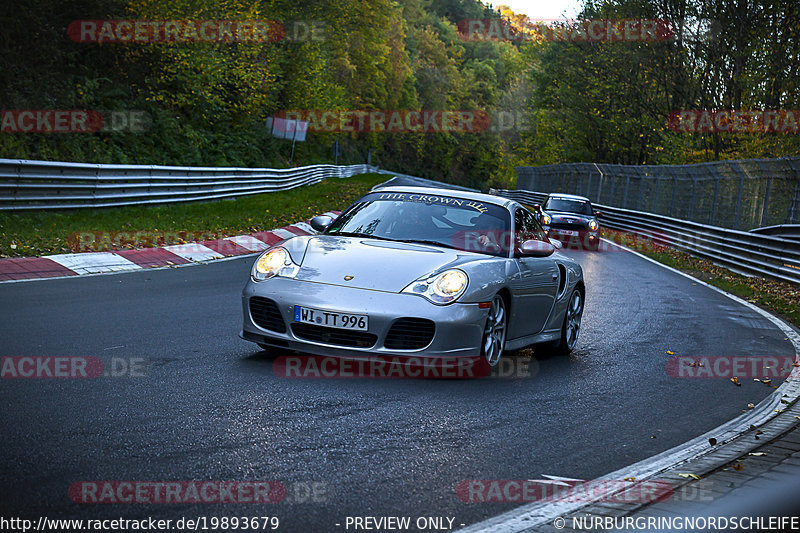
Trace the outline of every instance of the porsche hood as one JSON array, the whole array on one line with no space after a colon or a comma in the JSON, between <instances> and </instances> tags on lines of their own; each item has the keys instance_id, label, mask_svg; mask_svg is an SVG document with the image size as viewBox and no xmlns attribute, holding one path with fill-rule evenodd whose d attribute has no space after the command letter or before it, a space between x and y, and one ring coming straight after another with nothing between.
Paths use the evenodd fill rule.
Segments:
<instances>
[{"instance_id":1,"label":"porsche hood","mask_svg":"<svg viewBox=\"0 0 800 533\"><path fill-rule=\"evenodd\" d=\"M425 275L441 269L447 265L459 263L460 256L472 254L425 245L358 237L347 237L322 235L305 239L292 239L286 243L293 259L301 267L295 279L304 281L390 292L399 292L412 282ZM301 240L307 243L301 253L302 245Z\"/></svg>"}]
</instances>

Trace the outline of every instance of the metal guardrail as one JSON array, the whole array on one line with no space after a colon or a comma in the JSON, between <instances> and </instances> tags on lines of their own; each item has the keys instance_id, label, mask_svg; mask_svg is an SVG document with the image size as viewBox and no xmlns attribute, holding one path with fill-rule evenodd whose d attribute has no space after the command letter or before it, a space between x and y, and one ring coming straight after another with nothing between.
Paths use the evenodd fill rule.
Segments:
<instances>
[{"instance_id":1,"label":"metal guardrail","mask_svg":"<svg viewBox=\"0 0 800 533\"><path fill-rule=\"evenodd\" d=\"M156 204L217 199L286 190L332 178L345 178L365 172L380 172L377 168L362 164L349 166L317 165L285 169L222 167L196 167L96 164L0 159L0 210L54 209Z\"/></svg>"},{"instance_id":2,"label":"metal guardrail","mask_svg":"<svg viewBox=\"0 0 800 533\"><path fill-rule=\"evenodd\" d=\"M588 197L599 204L612 204L621 208L654 213L708 225L743 230L771 225L800 224L800 156L773 159L728 160L686 165L630 165L595 163L567 163L530 167L517 167L517 189L537 191L572 193Z\"/></svg>"},{"instance_id":3,"label":"metal guardrail","mask_svg":"<svg viewBox=\"0 0 800 533\"><path fill-rule=\"evenodd\" d=\"M775 235L783 238L795 240L800 240L800 224L784 224L780 225L767 226L749 230L752 233L756 233L768 235Z\"/></svg>"},{"instance_id":4,"label":"metal guardrail","mask_svg":"<svg viewBox=\"0 0 800 533\"><path fill-rule=\"evenodd\" d=\"M744 274L763 276L800 285L800 241L756 233L728 229L674 218L662 215L598 204L592 204L604 215L600 218L601 226L630 232L647 237L657 244L668 246L712 261ZM519 190L493 190L489 192L530 205L544 203L547 193Z\"/></svg>"}]
</instances>

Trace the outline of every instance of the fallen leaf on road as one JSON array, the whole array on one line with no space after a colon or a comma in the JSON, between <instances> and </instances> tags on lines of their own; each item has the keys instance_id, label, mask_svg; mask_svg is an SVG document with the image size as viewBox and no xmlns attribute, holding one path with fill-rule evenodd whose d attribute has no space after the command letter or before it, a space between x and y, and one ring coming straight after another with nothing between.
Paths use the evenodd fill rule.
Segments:
<instances>
[{"instance_id":1,"label":"fallen leaf on road","mask_svg":"<svg viewBox=\"0 0 800 533\"><path fill-rule=\"evenodd\" d=\"M702 478L699 475L691 473L678 473L677 475L684 478L698 479L698 480Z\"/></svg>"},{"instance_id":2,"label":"fallen leaf on road","mask_svg":"<svg viewBox=\"0 0 800 533\"><path fill-rule=\"evenodd\" d=\"M669 350L667 350L666 353L670 355L674 355L674 352L673 352ZM14 245L13 247L15 247Z\"/></svg>"},{"instance_id":3,"label":"fallen leaf on road","mask_svg":"<svg viewBox=\"0 0 800 533\"><path fill-rule=\"evenodd\" d=\"M708 439L710 445L713 446L717 444L717 440L713 437Z\"/></svg>"},{"instance_id":4,"label":"fallen leaf on road","mask_svg":"<svg viewBox=\"0 0 800 533\"><path fill-rule=\"evenodd\" d=\"M729 380L732 382L737 386L741 386L741 384L739 381L738 377L733 377Z\"/></svg>"},{"instance_id":5,"label":"fallen leaf on road","mask_svg":"<svg viewBox=\"0 0 800 533\"><path fill-rule=\"evenodd\" d=\"M626 477L625 476L624 481L628 481L632 482L635 481L635 477Z\"/></svg>"},{"instance_id":6,"label":"fallen leaf on road","mask_svg":"<svg viewBox=\"0 0 800 533\"><path fill-rule=\"evenodd\" d=\"M737 471L741 471L743 468L742 463L738 461L735 463L733 463L730 465L733 469Z\"/></svg>"},{"instance_id":7,"label":"fallen leaf on road","mask_svg":"<svg viewBox=\"0 0 800 533\"><path fill-rule=\"evenodd\" d=\"M752 403L748 403L747 407L749 408L747 409L752 409L756 406Z\"/></svg>"},{"instance_id":8,"label":"fallen leaf on road","mask_svg":"<svg viewBox=\"0 0 800 533\"><path fill-rule=\"evenodd\" d=\"M764 452L751 452L747 455L754 456L763 456L768 455Z\"/></svg>"}]
</instances>

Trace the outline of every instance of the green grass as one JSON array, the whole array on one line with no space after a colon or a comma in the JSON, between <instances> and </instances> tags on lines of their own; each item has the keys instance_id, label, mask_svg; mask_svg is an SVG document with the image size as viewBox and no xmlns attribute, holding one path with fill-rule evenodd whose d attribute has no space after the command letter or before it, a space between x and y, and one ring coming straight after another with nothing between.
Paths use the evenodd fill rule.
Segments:
<instances>
[{"instance_id":1,"label":"green grass","mask_svg":"<svg viewBox=\"0 0 800 533\"><path fill-rule=\"evenodd\" d=\"M792 284L764 278L745 276L731 271L708 260L692 256L690 254L666 247L654 245L629 233L610 230L604 230L604 237L634 249L647 256L666 265L687 273L699 279L757 305L781 317L796 326L800 326L800 288Z\"/></svg>"},{"instance_id":2,"label":"green grass","mask_svg":"<svg viewBox=\"0 0 800 533\"><path fill-rule=\"evenodd\" d=\"M307 219L330 210L342 210L375 185L387 180L389 176L378 174L362 174L350 178L326 180L317 184L280 192L262 194L226 200L152 206L135 206L23 212L0 212L0 257L23 257L82 251L98 251L181 243L187 241L211 239L273 229Z\"/></svg>"}]
</instances>

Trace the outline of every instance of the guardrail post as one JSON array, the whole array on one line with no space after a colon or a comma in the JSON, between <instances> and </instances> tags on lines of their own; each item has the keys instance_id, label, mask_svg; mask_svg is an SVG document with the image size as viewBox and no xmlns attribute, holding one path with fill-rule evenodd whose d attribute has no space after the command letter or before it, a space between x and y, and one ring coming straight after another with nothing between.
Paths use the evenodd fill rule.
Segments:
<instances>
[{"instance_id":1,"label":"guardrail post","mask_svg":"<svg viewBox=\"0 0 800 533\"><path fill-rule=\"evenodd\" d=\"M785 221L786 224L793 224L800 223L800 181L795 186L792 200L789 207L787 211L787 215Z\"/></svg>"},{"instance_id":2,"label":"guardrail post","mask_svg":"<svg viewBox=\"0 0 800 533\"><path fill-rule=\"evenodd\" d=\"M794 174L795 186L793 194L793 198L787 210L787 214L784 222L788 224L796 223L800 223L800 167L797 166L798 158L787 158L787 162Z\"/></svg>"},{"instance_id":3,"label":"guardrail post","mask_svg":"<svg viewBox=\"0 0 800 533\"><path fill-rule=\"evenodd\" d=\"M670 204L669 209L669 216L673 216L676 202L676 196L678 180L677 176L673 173L671 169L669 171L672 176L673 185Z\"/></svg>"},{"instance_id":4,"label":"guardrail post","mask_svg":"<svg viewBox=\"0 0 800 533\"><path fill-rule=\"evenodd\" d=\"M720 178L717 172L713 171L712 167L709 166L709 172L712 176L714 180L714 185L712 201L710 209L709 220L709 225L714 225L718 199L719 194L719 190Z\"/></svg>"},{"instance_id":5,"label":"guardrail post","mask_svg":"<svg viewBox=\"0 0 800 533\"><path fill-rule=\"evenodd\" d=\"M12 192L13 197L14 197L11 203L11 208L19 201L18 196L19 192L21 188L20 186L22 177L22 165L20 160L15 167L16 171L15 169L16 182Z\"/></svg>"},{"instance_id":6,"label":"guardrail post","mask_svg":"<svg viewBox=\"0 0 800 533\"><path fill-rule=\"evenodd\" d=\"M615 201L614 200L615 195L616 183L618 178L615 174L612 178L611 190L610 194L609 203L610 204Z\"/></svg>"},{"instance_id":7,"label":"guardrail post","mask_svg":"<svg viewBox=\"0 0 800 533\"><path fill-rule=\"evenodd\" d=\"M772 174L775 170L774 165L770 165L767 169L761 160L756 160L756 162L763 175L766 175L767 179L765 189L761 217L759 226L763 227L768 225L768 207L770 198L770 194L772 182Z\"/></svg>"},{"instance_id":8,"label":"guardrail post","mask_svg":"<svg viewBox=\"0 0 800 533\"><path fill-rule=\"evenodd\" d=\"M597 203L602 203L602 186L604 178L604 176L598 165L595 162L595 166L600 174L598 182L597 195Z\"/></svg>"},{"instance_id":9,"label":"guardrail post","mask_svg":"<svg viewBox=\"0 0 800 533\"><path fill-rule=\"evenodd\" d=\"M99 166L95 168L94 173L95 173L93 182L92 195L92 204L95 205L97 204L97 190L98 184L100 177L101 168Z\"/></svg>"},{"instance_id":10,"label":"guardrail post","mask_svg":"<svg viewBox=\"0 0 800 533\"><path fill-rule=\"evenodd\" d=\"M641 167L637 166L636 171L639 177L639 188L637 198L636 206L636 210L641 210L641 206L642 200L647 174Z\"/></svg>"},{"instance_id":11,"label":"guardrail post","mask_svg":"<svg viewBox=\"0 0 800 533\"><path fill-rule=\"evenodd\" d=\"M656 176L656 182L655 187L654 198L652 207L652 211L656 213L657 213L660 186L661 176L660 174Z\"/></svg>"},{"instance_id":12,"label":"guardrail post","mask_svg":"<svg viewBox=\"0 0 800 533\"><path fill-rule=\"evenodd\" d=\"M736 203L734 213L734 229L739 229L740 225L741 204L742 200L744 183L745 175L738 166L731 162L728 162L728 166L739 176L739 180Z\"/></svg>"},{"instance_id":13,"label":"guardrail post","mask_svg":"<svg viewBox=\"0 0 800 533\"><path fill-rule=\"evenodd\" d=\"M588 198L590 198L591 191L592 173L590 170L588 173L587 171L586 182L586 188L585 186L586 191L584 195Z\"/></svg>"},{"instance_id":14,"label":"guardrail post","mask_svg":"<svg viewBox=\"0 0 800 533\"><path fill-rule=\"evenodd\" d=\"M692 187L690 200L688 216L688 220L693 220L693 215L695 202L696 190L696 186L697 180L695 176L691 176L692 183Z\"/></svg>"},{"instance_id":15,"label":"guardrail post","mask_svg":"<svg viewBox=\"0 0 800 533\"><path fill-rule=\"evenodd\" d=\"M771 176L767 178L765 194L764 195L763 209L761 217L760 226L763 227L767 225L768 213L768 206L769 202L770 192L772 182L772 178Z\"/></svg>"},{"instance_id":16,"label":"guardrail post","mask_svg":"<svg viewBox=\"0 0 800 533\"><path fill-rule=\"evenodd\" d=\"M626 179L623 198L622 205L625 208L627 208L627 201L630 182L630 176L628 172L626 172Z\"/></svg>"}]
</instances>

